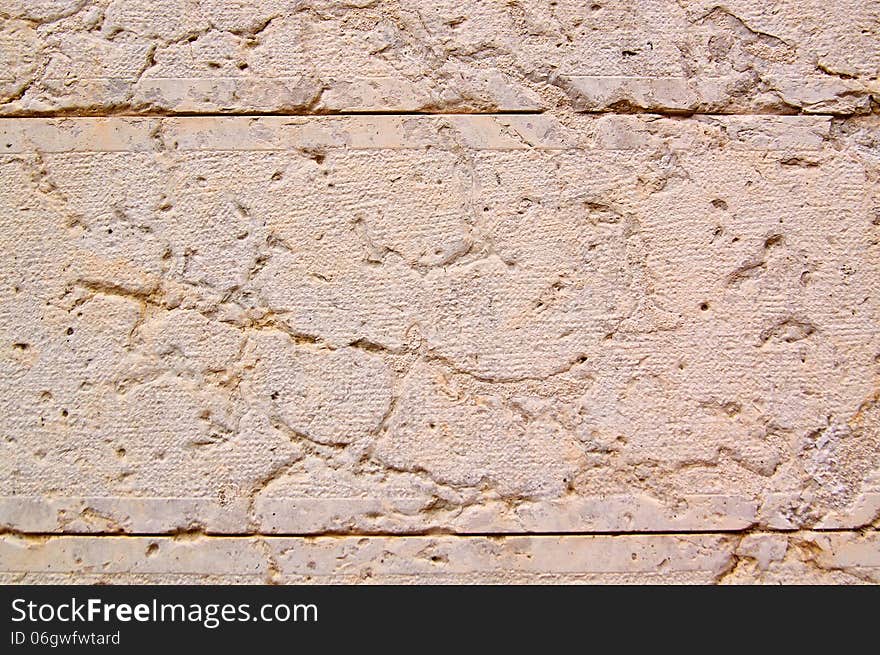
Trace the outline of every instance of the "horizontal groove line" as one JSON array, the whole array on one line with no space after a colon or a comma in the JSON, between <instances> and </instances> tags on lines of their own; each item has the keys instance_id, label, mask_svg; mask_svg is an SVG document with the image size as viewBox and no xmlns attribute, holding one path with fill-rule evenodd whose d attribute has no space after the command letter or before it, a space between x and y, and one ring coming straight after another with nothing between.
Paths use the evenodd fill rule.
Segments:
<instances>
[{"instance_id":1,"label":"horizontal groove line","mask_svg":"<svg viewBox=\"0 0 880 655\"><path fill-rule=\"evenodd\" d=\"M629 115L636 116L644 115L655 116L661 116L669 118L688 118L704 116L778 117L810 117L846 119L872 115L877 112L855 113L817 112L768 112L700 111L678 110L662 110L618 111L597 109L599 110L577 110L575 114L593 116L612 115L625 116Z\"/></svg>"},{"instance_id":2,"label":"horizontal groove line","mask_svg":"<svg viewBox=\"0 0 880 655\"><path fill-rule=\"evenodd\" d=\"M56 538L137 538L172 539L189 536L195 538L222 539L270 539L291 538L306 539L329 538L435 538L444 537L472 539L477 538L499 539L504 538L540 537L545 538L588 537L695 536L726 535L771 534L787 535L809 532L828 534L839 534L872 533L880 531L876 526L847 528L820 528L772 529L751 528L740 530L724 529L708 530L654 531L612 531L566 532L547 531L537 532L435 532L427 531L407 533L372 532L339 532L305 533L290 532L268 533L251 532L223 533L197 530L172 532L33 532L10 530L0 533L0 537L14 537L39 539Z\"/></svg>"},{"instance_id":3,"label":"horizontal groove line","mask_svg":"<svg viewBox=\"0 0 880 655\"><path fill-rule=\"evenodd\" d=\"M539 116L544 114L544 110L512 110L488 112L439 112L375 110L373 111L318 112L249 111L245 112L230 111L226 112L112 112L108 113L72 112L33 112L0 114L0 119L53 119L76 118L175 118L184 117L188 118L279 117L292 117L313 118L336 117L389 116L435 116L439 117L460 116Z\"/></svg>"},{"instance_id":4,"label":"horizontal groove line","mask_svg":"<svg viewBox=\"0 0 880 655\"><path fill-rule=\"evenodd\" d=\"M378 110L366 111L324 112L247 111L209 112L159 112L155 111L145 112L44 112L0 113L0 120L90 118L217 118L278 117L305 118L394 116L429 117L478 116L535 116L550 115L546 110L528 110L440 112ZM846 119L873 115L877 112L863 114L823 112L723 112L658 110L628 111L600 110L572 111L572 115L591 116L656 116L681 119L703 117L763 117L767 118L790 117L809 117Z\"/></svg>"}]
</instances>

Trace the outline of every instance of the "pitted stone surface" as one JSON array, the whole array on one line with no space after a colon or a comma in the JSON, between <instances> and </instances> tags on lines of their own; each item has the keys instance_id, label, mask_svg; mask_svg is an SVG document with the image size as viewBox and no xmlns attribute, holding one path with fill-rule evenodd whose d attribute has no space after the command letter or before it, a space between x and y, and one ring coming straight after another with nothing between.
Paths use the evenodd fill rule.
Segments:
<instances>
[{"instance_id":1,"label":"pitted stone surface","mask_svg":"<svg viewBox=\"0 0 880 655\"><path fill-rule=\"evenodd\" d=\"M880 525L880 189L880 1L787 0L769 5L755 0L557 1L235 0L0 0L0 580L7 582L877 582L876 530Z\"/></svg>"},{"instance_id":2,"label":"pitted stone surface","mask_svg":"<svg viewBox=\"0 0 880 655\"><path fill-rule=\"evenodd\" d=\"M870 144L878 132L874 118L853 120L845 132L827 117L584 117L575 128L542 116L28 119L3 123L5 313L3 523L16 530L159 531L200 527L219 532L482 531L698 530L862 525L879 500L876 384L878 257L874 199L865 195L879 172Z\"/></svg>"}]
</instances>

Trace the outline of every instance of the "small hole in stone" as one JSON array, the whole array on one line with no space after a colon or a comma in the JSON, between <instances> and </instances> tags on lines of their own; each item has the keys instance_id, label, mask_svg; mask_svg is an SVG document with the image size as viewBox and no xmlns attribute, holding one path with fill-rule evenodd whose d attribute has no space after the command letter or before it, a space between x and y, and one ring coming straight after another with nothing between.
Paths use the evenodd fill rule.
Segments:
<instances>
[{"instance_id":1,"label":"small hole in stone","mask_svg":"<svg viewBox=\"0 0 880 655\"><path fill-rule=\"evenodd\" d=\"M765 249L769 249L773 246L780 244L783 240L783 234L774 234L769 237L765 240L764 247Z\"/></svg>"},{"instance_id":2,"label":"small hole in stone","mask_svg":"<svg viewBox=\"0 0 880 655\"><path fill-rule=\"evenodd\" d=\"M700 310L703 311L707 311L709 308L709 304L705 302L704 302L700 304Z\"/></svg>"},{"instance_id":3,"label":"small hole in stone","mask_svg":"<svg viewBox=\"0 0 880 655\"><path fill-rule=\"evenodd\" d=\"M67 409L62 409L61 412L62 417L68 417L69 413Z\"/></svg>"},{"instance_id":4,"label":"small hole in stone","mask_svg":"<svg viewBox=\"0 0 880 655\"><path fill-rule=\"evenodd\" d=\"M66 333L68 336L73 334L74 333L74 329L72 327L68 327L66 331Z\"/></svg>"}]
</instances>

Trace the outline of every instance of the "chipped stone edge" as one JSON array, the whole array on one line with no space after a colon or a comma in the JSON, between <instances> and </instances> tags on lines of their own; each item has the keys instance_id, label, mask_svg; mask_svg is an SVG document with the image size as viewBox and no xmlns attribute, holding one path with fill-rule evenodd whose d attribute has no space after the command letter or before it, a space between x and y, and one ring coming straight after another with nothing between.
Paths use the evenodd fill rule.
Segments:
<instances>
[{"instance_id":1,"label":"chipped stone edge","mask_svg":"<svg viewBox=\"0 0 880 655\"><path fill-rule=\"evenodd\" d=\"M259 112L323 114L349 112L422 112L429 114L452 112L539 112L547 110L546 103L520 84L502 83L480 88L478 100L445 100L418 87L410 79L385 76L354 76L349 79L328 78L321 83L305 74L284 76L118 77L43 78L39 84L50 91L61 89L82 99L63 102L33 98L27 103L17 100L0 105L0 116L33 116L54 112L113 112L121 107L136 111L161 111L171 113L216 113L243 114ZM876 82L822 75L794 76L777 74L686 77L596 75L568 72L556 74L550 82L566 91L575 112L610 112L622 110L638 112L679 113L703 112L730 115L754 112L768 115L792 113L846 116L871 113L880 89ZM85 98L100 98L97 105L90 104ZM14 79L0 78L0 82L13 83Z\"/></svg>"},{"instance_id":2,"label":"chipped stone edge","mask_svg":"<svg viewBox=\"0 0 880 655\"><path fill-rule=\"evenodd\" d=\"M557 82L568 93L574 110L580 112L601 112L620 109L635 111L679 113L708 112L723 114L761 113L772 114L798 113L847 116L870 113L880 88L875 82L818 75L803 77L765 75L758 79L748 80L742 76L685 78L681 77L643 77L584 75L574 73L558 75ZM754 93L755 97L738 98L730 89L739 89L744 93Z\"/></svg>"},{"instance_id":3,"label":"chipped stone edge","mask_svg":"<svg viewBox=\"0 0 880 655\"><path fill-rule=\"evenodd\" d=\"M441 113L445 111L482 111L538 112L544 109L542 102L534 93L519 85L496 80L475 79L477 98L447 101L403 77L379 76L354 76L344 79L328 77L320 81L304 72L298 75L266 76L154 77L145 75L138 77L85 77L69 78L47 77L33 83L30 87L48 94L47 98L16 99L0 105L0 115L23 117L55 112L91 112L106 114L122 107L135 111L160 111L172 113L216 113L245 114L257 112L293 113L300 112L314 114L348 112L412 112ZM74 99L52 98L60 92L74 95ZM14 79L0 77L0 82L15 83Z\"/></svg>"}]
</instances>

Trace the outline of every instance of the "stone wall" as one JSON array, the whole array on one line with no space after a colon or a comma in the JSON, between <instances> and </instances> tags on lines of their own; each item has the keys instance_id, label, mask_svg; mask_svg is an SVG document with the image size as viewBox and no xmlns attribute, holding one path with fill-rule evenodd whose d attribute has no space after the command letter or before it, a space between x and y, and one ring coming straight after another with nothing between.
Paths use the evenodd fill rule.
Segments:
<instances>
[{"instance_id":1,"label":"stone wall","mask_svg":"<svg viewBox=\"0 0 880 655\"><path fill-rule=\"evenodd\" d=\"M182 0L0 0L0 582L880 582L880 88L880 2L797 0L672 1Z\"/></svg>"}]
</instances>

